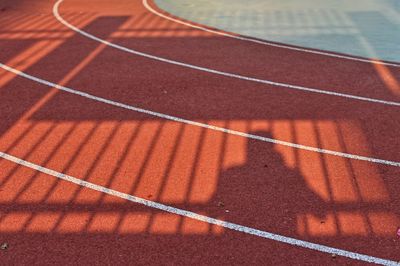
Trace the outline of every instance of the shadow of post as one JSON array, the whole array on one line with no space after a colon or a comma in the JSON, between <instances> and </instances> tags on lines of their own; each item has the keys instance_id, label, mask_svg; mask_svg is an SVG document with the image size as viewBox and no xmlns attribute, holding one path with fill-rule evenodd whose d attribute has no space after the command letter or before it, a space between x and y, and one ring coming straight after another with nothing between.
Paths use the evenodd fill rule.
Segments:
<instances>
[{"instance_id":1,"label":"shadow of post","mask_svg":"<svg viewBox=\"0 0 400 266\"><path fill-rule=\"evenodd\" d=\"M297 168L289 168L285 163L280 153L276 151L273 144L264 142L261 146L259 141L253 140L249 140L247 146L247 160L245 164L223 171L220 176L216 200L222 202L229 211L228 216L234 216L238 221L246 224L250 223L257 228L274 228L288 235L296 235L298 227L297 217L311 213L318 217L323 221L327 204L307 186L303 177ZM251 132L251 134L272 138L270 134L266 132Z\"/></svg>"}]
</instances>

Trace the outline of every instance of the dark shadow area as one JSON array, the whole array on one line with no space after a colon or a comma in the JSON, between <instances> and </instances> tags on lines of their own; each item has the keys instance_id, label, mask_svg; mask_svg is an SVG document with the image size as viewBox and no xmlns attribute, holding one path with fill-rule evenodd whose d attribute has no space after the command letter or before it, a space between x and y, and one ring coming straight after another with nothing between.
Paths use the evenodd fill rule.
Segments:
<instances>
[{"instance_id":1,"label":"dark shadow area","mask_svg":"<svg viewBox=\"0 0 400 266\"><path fill-rule=\"evenodd\" d=\"M274 233L385 258L399 259L400 247L394 229L400 215L399 168L378 165L312 152L288 148L170 121L116 107L52 89L23 78L11 79L0 87L0 143L1 151L72 176L119 191L219 219ZM398 161L400 123L393 119L399 115L400 108L304 92L204 73L124 53L75 34L23 70L34 76L107 99L154 111L252 134L327 149ZM321 265L358 263L217 227L128 202L63 181L0 159L0 242L9 242L9 249L0 251L0 259L5 265L34 263L49 264L164 264L284 264L288 263ZM150 53L229 72L383 99L399 100L389 92L373 66L281 50L219 37L197 36L195 31L163 28L155 17L99 16L83 29L99 37ZM1 63L16 58L33 44L24 40L0 40ZM119 29L132 20L138 25L154 25L147 30ZM388 68L397 80L400 74L399 70Z\"/></svg>"},{"instance_id":2,"label":"dark shadow area","mask_svg":"<svg viewBox=\"0 0 400 266\"><path fill-rule=\"evenodd\" d=\"M243 264L258 265L268 263L276 265L286 265L291 262L299 264L313 264L334 265L341 264L362 265L366 264L340 257L332 259L330 255L326 255L315 252L307 252L307 257L304 256L304 250L270 242L263 239L228 231L221 236L199 236L171 234L167 235L141 234L132 234L126 235L115 233L100 234L102 233L60 235L56 234L2 234L6 238L12 238L17 242L21 243L17 250L9 250L7 256L3 256L2 261L11 264L16 261L25 264L35 261L39 263L71 265L82 264L95 264L100 265L117 264L154 265L160 263L170 265L185 265L190 264L203 265L207 264L220 265Z\"/></svg>"},{"instance_id":3,"label":"dark shadow area","mask_svg":"<svg viewBox=\"0 0 400 266\"><path fill-rule=\"evenodd\" d=\"M42 77L50 81L59 82L71 71L92 51L98 47L98 44L79 35L75 35L67 41L63 43L53 51L49 50L50 54L39 61L34 63L33 66L28 68L27 72L33 76ZM49 88L26 79L15 79L2 86L0 107L3 116L0 127L0 134L4 133L12 125L25 113L29 111L35 104L49 92ZM90 31L91 27L100 29L96 32L102 37L105 38L120 26L127 18L117 18L109 19L105 18L101 20L94 21L85 29ZM19 49L28 48L29 41L14 41L13 47L6 43L2 44L3 54L12 56L13 51L18 52ZM35 55L29 55L22 60L30 60L29 56ZM48 47L44 46L40 49L45 49ZM14 65L18 69L18 64ZM50 115L54 112L50 110ZM53 21L52 23L58 23Z\"/></svg>"},{"instance_id":4,"label":"dark shadow area","mask_svg":"<svg viewBox=\"0 0 400 266\"><path fill-rule=\"evenodd\" d=\"M16 56L24 50L28 48L34 43L34 41L24 40L26 41L16 40L0 40L0 60L5 63L9 60ZM2 69L2 71L1 76L5 75L4 74Z\"/></svg>"},{"instance_id":5,"label":"dark shadow area","mask_svg":"<svg viewBox=\"0 0 400 266\"><path fill-rule=\"evenodd\" d=\"M372 147L378 146L375 157L400 161L400 155L396 152L400 146L397 136L400 125L391 118L398 116L400 108L391 106L293 90L286 88L254 83L178 67L132 55L127 60L127 55L114 49L107 49L96 57L87 67L68 83L68 86L94 95L141 108L192 120L235 119L265 119L278 120L282 119L341 120L354 120L364 125L365 130ZM109 108L102 104L94 103L89 105L89 100L61 92L31 117L36 120L61 120L112 119L116 115L123 119L155 119L134 112ZM348 73L339 80L335 72L325 75L306 74L303 78L318 77L321 88L326 88L321 84L331 84L324 77L335 78L342 88L352 88L361 95L365 92L360 87L371 89L379 99L396 100L381 80L372 67L369 73ZM294 72L291 67L282 72L290 76ZM374 130L387 125L391 130L380 131ZM201 43L210 41L202 38L196 42ZM393 71L393 77L397 80L398 72ZM230 62L227 66L243 64ZM363 79L353 78L360 74ZM194 45L187 44L187 48ZM157 42L167 41L163 39Z\"/></svg>"},{"instance_id":6,"label":"dark shadow area","mask_svg":"<svg viewBox=\"0 0 400 266\"><path fill-rule=\"evenodd\" d=\"M247 144L247 153L246 164L228 169L220 174L218 188L215 202L222 202L225 207L230 211L228 217L234 216L235 220L240 224L247 223L256 228L281 228L281 233L293 235L297 235L299 218L303 215L307 214L314 214L321 221L327 220L325 216L330 204L328 204L320 197L311 191L307 185L299 169L292 169L286 166L281 154L275 150L274 145L270 144L260 144L259 141L249 140ZM261 131L262 132L250 132L253 134L271 138L271 135Z\"/></svg>"}]
</instances>

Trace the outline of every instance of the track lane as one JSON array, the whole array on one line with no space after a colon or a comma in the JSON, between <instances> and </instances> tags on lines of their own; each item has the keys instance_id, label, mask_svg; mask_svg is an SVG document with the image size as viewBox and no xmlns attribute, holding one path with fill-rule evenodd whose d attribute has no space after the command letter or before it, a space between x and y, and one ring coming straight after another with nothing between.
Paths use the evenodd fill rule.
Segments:
<instances>
[{"instance_id":1,"label":"track lane","mask_svg":"<svg viewBox=\"0 0 400 266\"><path fill-rule=\"evenodd\" d=\"M146 186L142 188L138 191L138 193L142 193L143 196L147 194L145 193L149 193L148 187L149 188L156 188L159 184L157 186L157 183L152 183L157 180L150 180L153 179L150 175L150 179L147 179L146 182ZM77 172L82 172L79 169L83 167L83 169L87 167L85 166L88 162L87 158L89 157L87 156L83 156L82 159L85 158L87 159L83 160L82 161L82 162L76 166L78 168L74 169L79 171ZM227 193L222 192L224 196L223 197L230 202L234 202L231 197L230 199L228 195L232 195L233 191L228 190L228 193ZM268 163L273 170L277 165L278 169L279 169L281 163L278 163L273 161L270 163ZM249 208L243 208L239 206L242 204L234 203L233 206L238 204L239 208L237 211L238 214L242 213L242 211L247 209ZM99 144L95 139L93 145L97 146L97 147L102 149L102 145L99 145ZM298 204L294 203L293 203L292 207L289 208L297 208L299 207ZM265 219L261 219L258 223L265 224ZM253 193L256 192L251 189L246 189L243 191L251 191L251 193ZM283 217L286 215L284 214L280 214L276 213L275 215L281 216ZM282 174L287 170L282 169L279 173ZM212 179L210 180L211 182L215 182L215 180L213 181L213 174L210 175ZM237 198L242 202L246 202L245 199ZM235 187L239 184L238 183L238 181L234 181ZM88 148L88 152L89 151L93 152L93 149ZM306 204L316 204L314 203L310 203L315 201L313 200L310 202ZM108 139L107 135L106 134L103 138L99 139L99 141L105 137ZM88 178L93 178L90 173L88 176ZM388 250L387 250L385 246L383 246L383 250L390 251ZM99 158L104 158L103 156L104 155L99 155ZM264 198L264 201L265 199L268 203L269 199L268 198ZM46 146L43 146L44 150L42 151L46 151ZM280 225L273 225L275 226L273 227L278 226L278 228L282 226ZM353 239L351 242L351 245L355 244L354 243ZM291 201L285 201L286 205L287 204ZM39 158L41 157L35 156L32 158ZM262 156L259 158L266 158L268 157ZM25 147L21 150L25 150L26 148L26 146L22 146ZM214 171L211 167L211 173ZM326 208L321 205L320 209L321 208ZM275 195L271 194L272 197L275 197ZM292 193L288 193L288 195L292 195ZM243 215L241 215L237 217L243 217ZM170 132L172 133L168 133L168 135L169 135L174 132ZM240 182L246 181L242 179L242 181L239 181ZM285 182L290 182L289 179ZM367 208L370 208L369 205L367 205ZM166 143L171 142L171 141L166 140L168 141ZM165 151L160 151L163 153L165 153ZM246 174L248 171L243 172ZM307 209L310 207L309 206L305 208ZM50 158L54 157L52 156L48 157ZM61 162L65 160L62 160L58 162ZM225 185L221 188L223 188L227 185ZM296 185L296 186L298 190L298 185ZM260 191L260 193L265 193L261 191ZM159 192L154 193L157 195L158 193ZM260 194L257 192L258 195L262 195ZM155 166L156 168L154 169L157 169L157 166ZM92 108L93 108L93 106L89 107ZM242 186L237 186L240 187L244 187ZM296 201L296 198L293 199ZM164 145L166 144L162 144L160 145ZM295 184L291 184L292 186ZM104 182L104 179L103 181L100 182ZM260 218L263 217L262 215ZM164 158L166 157L164 156L163 156ZM265 163L265 162L266 161L262 162ZM257 166L260 167L260 165ZM228 196L228 198L225 197ZM291 206L291 204L288 205ZM107 157L105 158L106 159L107 159ZM245 193L244 196L246 195ZM270 201L273 202L275 201Z\"/></svg>"},{"instance_id":2,"label":"track lane","mask_svg":"<svg viewBox=\"0 0 400 266\"><path fill-rule=\"evenodd\" d=\"M330 254L334 254L361 261L374 263L384 265L397 265L397 262L378 258L329 247L283 236L270 233L228 222L201 215L188 211L176 208L126 194L101 186L67 175L55 171L29 162L13 156L0 152L0 157L17 164L56 178L96 191L149 207L172 213L178 215L186 217L213 225L219 226L236 231L284 243ZM285 257L288 256L288 248L285 248ZM34 228L30 228L30 230L35 230Z\"/></svg>"},{"instance_id":3,"label":"track lane","mask_svg":"<svg viewBox=\"0 0 400 266\"><path fill-rule=\"evenodd\" d=\"M99 111L98 113L94 112L91 113L89 109L93 109L94 105L84 101L80 101L73 97L69 99L67 103L65 103L65 100L69 97L65 98L66 95L64 95L57 99L61 100L64 99L64 104L63 106L67 107L70 103L75 103L74 108L77 111L74 111L75 115L79 115L77 116L68 116L71 115L64 111L65 112L61 111L64 109L59 109L58 114L54 116L54 113L55 109L51 108L53 112L47 111L43 113L43 111L35 114L36 115L30 118L33 118L33 121L37 120L41 121L39 120L45 121L46 117L52 119L57 118L60 122L60 118L62 120L63 116L67 120L71 118L78 119L76 118L80 115L78 114L82 115L82 111L78 108L81 104L88 107L84 113L87 114L92 114L91 116L87 116L87 118L91 118L93 119L95 118L100 119L99 113L100 114L105 117L102 118L108 118L112 120L126 119L128 117L135 118L131 116L130 116L126 113L122 112L121 114L116 116L116 113L109 108L101 108L99 105ZM383 251L387 247L391 245L388 242L387 244L383 246L381 250L374 251L378 253L382 252L382 254L388 254L388 258L395 255L390 255L391 251L389 250ZM145 196L149 196L146 194L146 192L148 188L143 187L137 191L141 193ZM28 71L33 71L40 74L42 72L46 72L45 69L40 70L40 69L39 65L38 68L35 69L37 70L31 69ZM79 168L84 168L84 166L87 162L88 161L84 161L79 165L81 166L76 166L76 170L74 170L79 172ZM275 230L280 230L284 231L287 229L283 228L277 228L280 226L276 225L269 225L275 228ZM106 161L105 161L99 164L101 165L105 165L102 167L106 167L103 169L106 169L109 164L106 159ZM97 141L96 141L92 144L94 148L96 146L94 145L101 143L101 138ZM229 193L220 192L219 194L224 195L226 196L224 197L229 197ZM148 183L149 187L154 187L150 185L156 180L151 181L151 179L148 180L149 184ZM112 58L115 54L113 53L109 53L110 57L107 56L106 58ZM56 101L56 102L55 106L53 105L52 107L60 106L60 102ZM239 215L234 215L233 219L240 219ZM77 77L75 81L72 82L79 82L80 77L82 77L80 74L78 79ZM60 163L64 161L62 158L57 159ZM90 74L91 71L87 72L85 72L89 69L85 69L84 73ZM261 217L261 220L257 221L257 225L258 223L262 226ZM238 210L232 212L239 213L240 213L240 207ZM44 148L43 147L43 152L49 152ZM40 157L33 156L33 158L39 159ZM161 146L161 143L168 143L168 141L164 142L163 140L160 144ZM109 112L111 112L115 115L110 115ZM279 164L276 164L276 165L279 170ZM60 75L61 78L63 76L60 72L59 76ZM21 146L21 150L24 150L23 146ZM91 195L86 198L91 199ZM75 141L79 138L74 137ZM368 206L368 203L367 205L370 209L373 206ZM292 208L293 208L297 207L296 206L295 204ZM50 72L50 76L54 75ZM262 195L258 192L257 193L258 195ZM364 248L360 248L363 249L367 249L365 246ZM92 73L92 80L93 78L93 71ZM142 120L145 117L141 117ZM175 131L171 131L172 134ZM101 156L99 157L103 158L105 157ZM272 166L272 169L276 167ZM169 179L173 177L168 177L168 179ZM155 186L158 183L154 183ZM234 209L236 207L232 207L234 211ZM280 215L277 212L276 215ZM328 241L326 240L320 240L323 241ZM43 110L47 109L46 107L45 109L41 109ZM48 61L46 62L50 62L52 61ZM100 69L102 68L98 68L96 69ZM47 73L44 75L48 75ZM270 164L274 165L274 163ZM390 208L394 208L396 207L392 207ZM98 82L101 83L102 81ZM280 216L281 214L283 218L283 216L281 213ZM103 92L106 93L106 91ZM362 240L359 241L362 242ZM393 252L395 252L394 249ZM107 61L102 61L105 62ZM107 114L104 113L109 113ZM210 118L212 117L211 115ZM102 180L97 180L100 181ZM234 203L237 204L239 203ZM349 242L350 244L350 239Z\"/></svg>"},{"instance_id":4,"label":"track lane","mask_svg":"<svg viewBox=\"0 0 400 266\"><path fill-rule=\"evenodd\" d=\"M309 73L301 75L300 71L294 72L302 76L291 77L292 81L277 82L284 72L283 79L289 75L287 73L293 74L293 71L284 70L284 71L278 69L279 63L285 58L292 59L287 56L273 59L269 57L262 60L261 56L268 53L260 53L251 55L247 54L244 55L244 60L238 56L249 50L242 47L239 51L237 46L229 45L231 38L219 38L220 40L215 43L209 42L211 46L202 45L208 41L197 42L198 37L204 35L201 31L198 33L188 30L187 39L194 39L196 44L201 43L201 49L195 46L193 42L186 44L180 40L169 43L162 43L166 40L168 41L172 38L162 38L163 33L158 37L159 33L151 31L149 34L150 40L146 39L146 34L139 36L146 42L135 41L142 47L151 47L156 39L157 46L153 48L152 52L142 52L143 50L131 49L123 45L119 45L97 37L87 32L82 31L66 21L60 15L58 9L63 0L59 0L55 5L53 11L56 18L62 23L71 29L89 38L125 52L176 65L224 76L277 86L291 89L337 96L353 99L397 106L397 102L368 97L363 97L365 90L371 87L370 83L362 89L362 94L358 95L344 92L350 90L358 92L360 88L359 84L348 84L349 88L344 88L326 89L327 84L335 84L335 80L324 81L325 85L316 87L312 85L293 85L303 81L305 77L308 80L317 74L317 81L321 82L321 69L326 69L325 64L323 68L319 68L314 57L311 68L305 64L311 61L300 58L303 69L315 69L316 73ZM274 62L273 71L269 71L270 76L266 79L254 78L254 72L261 71L265 76L265 62ZM379 75L371 75L377 78L378 83L373 85L373 92L383 94L387 85L381 81L387 77L379 77ZM216 70L215 65L221 62L227 66L233 66L241 70L227 71ZM399 86L395 76L389 70L385 68L385 75L389 75L394 82L392 90L399 91ZM174 46L177 51L168 57L158 56L160 49L164 47L171 54L172 49L169 48ZM192 56L194 53L196 60L191 59L196 63L185 63L189 60L177 60L169 59L178 56L183 57ZM342 80L340 76L328 69L329 74L324 78L333 77L337 80ZM259 62L259 66L258 64L248 66L244 65L247 62ZM201 60L208 60L208 67L202 66ZM140 10L141 6L139 6L134 10L139 14L146 11ZM233 47L233 55L226 55L229 51L228 47ZM242 41L234 40L237 44L248 45L248 43ZM292 60L284 65L286 68L289 62L290 66L297 63ZM244 71L251 71L244 75L236 74ZM357 81L359 81L357 73L351 73L353 77L357 77ZM227 60L232 60L233 62L227 65ZM248 59L256 58L261 61L251 60ZM185 30L184 35L180 35L178 39L185 36ZM305 53L297 53L303 57ZM353 80L346 77L347 82ZM325 89L315 89L319 87L325 87ZM368 70L376 71L375 69L366 68ZM161 20L158 17L151 20ZM207 53L207 57L201 56ZM343 72L336 69L338 73ZM365 64L361 65L365 69ZM153 26L157 27L157 23ZM271 52L267 54L270 56Z\"/></svg>"}]
</instances>

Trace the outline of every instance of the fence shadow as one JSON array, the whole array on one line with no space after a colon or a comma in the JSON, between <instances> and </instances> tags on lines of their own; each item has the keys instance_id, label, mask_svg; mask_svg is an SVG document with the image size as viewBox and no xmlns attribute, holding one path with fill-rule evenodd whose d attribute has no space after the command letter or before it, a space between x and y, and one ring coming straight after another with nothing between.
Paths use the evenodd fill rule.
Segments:
<instances>
[{"instance_id":1,"label":"fence shadow","mask_svg":"<svg viewBox=\"0 0 400 266\"><path fill-rule=\"evenodd\" d=\"M275 233L338 247L387 258L398 258L398 240L395 234L399 221L399 170L395 167L385 166L290 148L166 120L109 106L47 87L2 71L0 75L0 150L18 157L75 177L126 193L220 219ZM167 114L243 132L321 148L399 161L397 134L400 125L389 118L398 116L398 108L303 93L204 73L125 54L67 31L48 17L33 22L28 16L25 26L20 24L0 32L1 57L3 62L33 75L102 97ZM206 263L235 264L249 262L256 264L268 262L281 264L304 255L302 250L134 204L71 184L1 159L0 164L0 241L10 243L9 250L0 253L1 261L8 265L35 262L42 264L120 263L153 264L162 260L168 264ZM175 26L148 16L101 16L70 13L65 15L70 21L99 37L170 58L205 65L215 61L215 68L265 78L271 77L317 87L325 84L333 90L345 89L390 99L394 96L372 65L360 71L367 83L349 80L334 62L305 62L325 65L320 77L306 76L318 69L295 71L285 62L275 64L266 70L266 63L283 54L267 54L268 48L249 45L250 49L243 49L246 44ZM310 252L308 261L332 263L330 256L322 258L317 252ZM344 63L346 69L357 63ZM256 59L237 61L239 57ZM273 256L285 250L285 256ZM336 78L326 75L330 70ZM396 77L399 73L389 69Z\"/></svg>"}]
</instances>

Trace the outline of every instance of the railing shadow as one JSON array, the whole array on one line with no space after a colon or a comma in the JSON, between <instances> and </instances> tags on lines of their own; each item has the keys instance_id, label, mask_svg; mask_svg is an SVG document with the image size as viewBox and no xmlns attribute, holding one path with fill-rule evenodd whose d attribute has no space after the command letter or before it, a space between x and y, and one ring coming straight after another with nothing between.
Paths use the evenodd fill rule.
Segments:
<instances>
[{"instance_id":1,"label":"railing shadow","mask_svg":"<svg viewBox=\"0 0 400 266\"><path fill-rule=\"evenodd\" d=\"M391 258L397 257L395 231L399 223L399 184L396 178L400 172L395 168L275 145L135 113L62 92L1 72L0 77L1 112L0 135L1 151L75 177L126 193L217 218L271 232L351 250ZM8 53L1 53L2 60L33 75L103 97L148 109L239 131L332 150L400 161L399 143L384 139L373 130L386 127L387 118L398 115L398 108L352 101L332 98L226 78L173 66L113 50L79 35L71 35L59 26L38 21L47 31L34 31L23 28L0 33L6 41L0 40L0 44ZM68 183L5 160L0 160L0 225L1 239L10 242L10 250L0 255L5 263L26 263L34 258L40 263L91 263L95 261L145 264L163 261L170 263L241 263L250 261L261 264L266 260L284 264L281 257L271 255L283 248L294 259L305 251L135 204ZM218 60L214 67L244 74L248 71L262 78L284 71L276 77L316 87L327 83L313 78L297 78L307 72L303 69L289 75L290 66L285 63L272 65L270 74L263 66L276 55L259 54L262 48L243 50L244 44L223 46L225 42L235 42L219 37L204 35L144 16L133 17L119 16L98 17L67 14L70 19L97 36L168 57L178 57L204 65L223 57L225 61ZM361 74L376 73L368 78L371 85L363 93L393 98L372 66ZM364 87L345 78L346 74L337 70L337 66L327 64L327 68L351 85L347 89ZM231 57L238 49L244 52L239 56L255 58L252 62L245 61L239 66ZM400 129L396 123L390 123L391 132L380 132L395 138ZM336 79L331 88L338 89L342 83ZM313 252L308 259L317 261L321 259ZM181 252L195 255L180 257ZM134 27L146 26L142 32Z\"/></svg>"}]
</instances>

